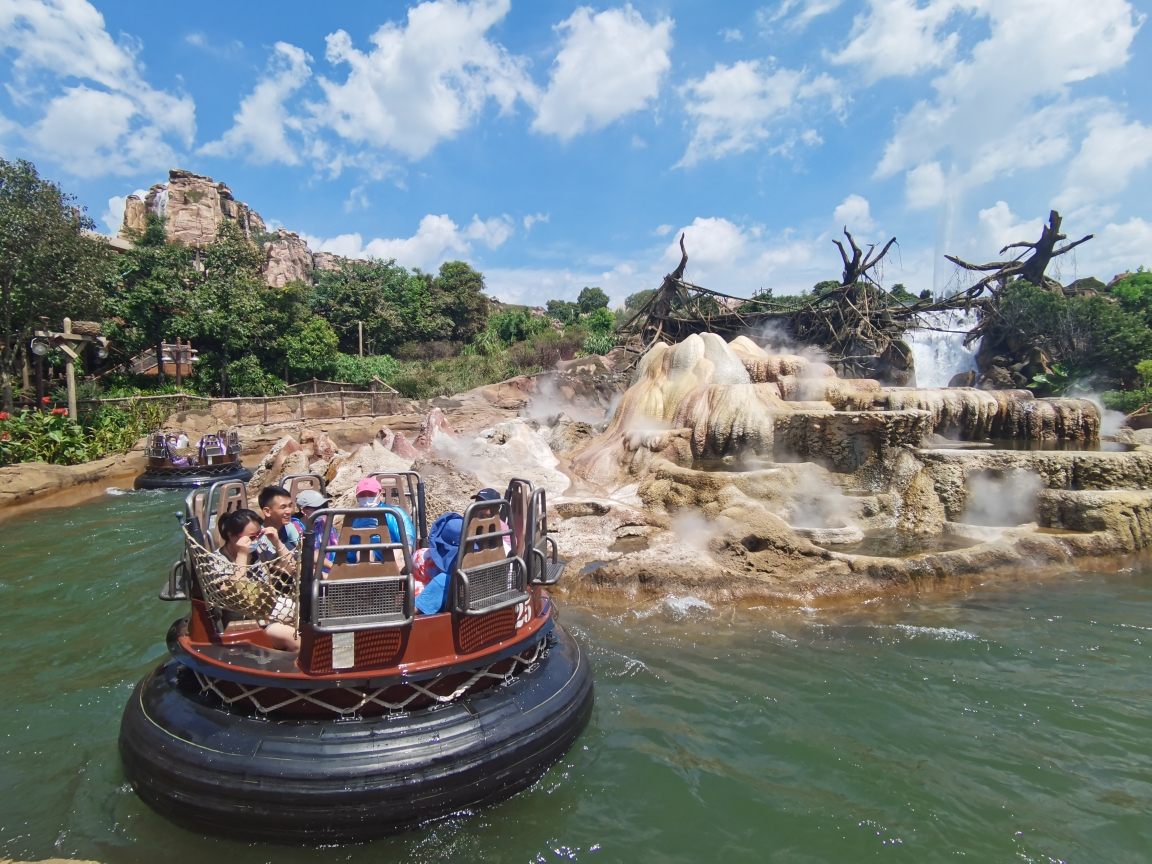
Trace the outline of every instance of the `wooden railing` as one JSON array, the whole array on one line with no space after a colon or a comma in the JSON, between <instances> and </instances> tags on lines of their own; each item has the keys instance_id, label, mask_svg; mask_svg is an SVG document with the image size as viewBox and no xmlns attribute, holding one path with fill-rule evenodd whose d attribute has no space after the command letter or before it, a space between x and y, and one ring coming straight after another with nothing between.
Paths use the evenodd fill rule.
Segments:
<instances>
[{"instance_id":1,"label":"wooden railing","mask_svg":"<svg viewBox=\"0 0 1152 864\"><path fill-rule=\"evenodd\" d=\"M222 424L239 426L258 425L280 422L299 422L337 419L334 411L313 411L309 417L308 405L334 405L339 402L339 419L393 415L397 413L399 392L383 382L378 382L388 389L368 390L348 390L342 386L336 391L269 396L212 398L183 393L97 399L77 399L78 406L112 405L164 400L174 403L174 411L181 412L198 409L211 411L214 405L229 405L235 407L235 421L226 423L221 417ZM279 411L269 420L269 409L286 403L291 409L286 420ZM45 409L55 407L55 402L44 405Z\"/></svg>"}]
</instances>

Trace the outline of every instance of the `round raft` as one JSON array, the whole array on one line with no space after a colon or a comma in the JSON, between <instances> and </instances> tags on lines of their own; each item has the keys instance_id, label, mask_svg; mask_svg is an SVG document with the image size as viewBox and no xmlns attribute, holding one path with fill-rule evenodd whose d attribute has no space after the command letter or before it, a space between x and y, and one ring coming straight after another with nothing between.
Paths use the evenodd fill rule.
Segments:
<instances>
[{"instance_id":1,"label":"round raft","mask_svg":"<svg viewBox=\"0 0 1152 864\"><path fill-rule=\"evenodd\" d=\"M138 684L124 711L119 744L125 772L138 796L158 812L186 828L250 840L310 844L367 840L511 796L534 782L571 747L590 717L594 696L586 652L558 623L546 588L560 577L555 545L547 535L545 492L514 480L503 500L473 503L464 514L461 546L450 575L447 611L424 616L415 612L412 561L400 517L398 542L391 542L387 529L351 527L354 519L372 516L380 521L402 506L424 535L419 475L378 475L392 507L321 510L310 518L296 578L298 605L277 603L298 619L300 652L277 651L237 597L260 603L258 590L236 591L236 577L212 554L214 517L244 504L242 483L221 484L188 495L185 557L175 565L161 597L190 603L190 613L176 622L167 636L170 656Z\"/></svg>"},{"instance_id":2,"label":"round raft","mask_svg":"<svg viewBox=\"0 0 1152 864\"><path fill-rule=\"evenodd\" d=\"M253 474L240 463L241 446L237 433L221 431L217 434L203 436L197 447L176 447L163 432L155 432L149 436L145 451L147 462L144 473L137 476L134 483L135 489L192 488L205 486L224 481L247 482Z\"/></svg>"}]
</instances>

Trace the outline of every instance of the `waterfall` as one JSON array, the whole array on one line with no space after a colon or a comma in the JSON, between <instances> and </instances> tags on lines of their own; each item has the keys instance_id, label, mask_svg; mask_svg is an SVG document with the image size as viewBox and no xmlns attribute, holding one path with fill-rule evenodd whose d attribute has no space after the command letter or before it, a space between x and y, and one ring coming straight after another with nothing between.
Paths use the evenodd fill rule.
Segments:
<instances>
[{"instance_id":1,"label":"waterfall","mask_svg":"<svg viewBox=\"0 0 1152 864\"><path fill-rule=\"evenodd\" d=\"M959 373L977 370L975 357L979 349L978 341L966 347L962 344L966 333L977 324L976 312L967 313L960 311L940 311L923 314L918 318L923 326L908 330L904 338L911 349L915 365L917 386L922 387L946 387L953 376ZM940 332L941 330L958 331L954 332ZM924 326L939 329L923 329Z\"/></svg>"}]
</instances>

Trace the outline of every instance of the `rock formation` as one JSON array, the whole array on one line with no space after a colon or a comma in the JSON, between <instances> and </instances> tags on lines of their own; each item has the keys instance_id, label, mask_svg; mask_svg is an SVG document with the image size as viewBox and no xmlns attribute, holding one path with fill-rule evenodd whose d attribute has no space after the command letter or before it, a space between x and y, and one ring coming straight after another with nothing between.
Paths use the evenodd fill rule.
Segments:
<instances>
[{"instance_id":1,"label":"rock formation","mask_svg":"<svg viewBox=\"0 0 1152 864\"><path fill-rule=\"evenodd\" d=\"M295 281L311 283L314 257L306 243L298 234L280 228L271 240L265 243L264 247L267 255L264 271L265 280L269 286L279 288Z\"/></svg>"},{"instance_id":2,"label":"rock formation","mask_svg":"<svg viewBox=\"0 0 1152 864\"><path fill-rule=\"evenodd\" d=\"M189 246L197 247L209 244L215 239L219 224L225 220L237 223L247 236L264 233L266 227L260 216L245 203L235 200L231 191L224 183L216 183L209 177L174 168L169 173L168 183L153 185L142 202L137 195L130 195L126 198L124 217L120 235L128 238L144 230L147 215L154 214L165 218L169 241L178 240Z\"/></svg>"}]
</instances>

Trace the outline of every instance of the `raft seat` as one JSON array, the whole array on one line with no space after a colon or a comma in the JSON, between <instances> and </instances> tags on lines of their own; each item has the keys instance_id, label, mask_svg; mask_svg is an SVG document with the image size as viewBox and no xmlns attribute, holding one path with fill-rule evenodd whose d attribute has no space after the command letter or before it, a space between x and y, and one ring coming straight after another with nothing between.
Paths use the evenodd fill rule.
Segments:
<instances>
[{"instance_id":1,"label":"raft seat","mask_svg":"<svg viewBox=\"0 0 1152 864\"><path fill-rule=\"evenodd\" d=\"M326 487L323 477L317 474L307 473L309 474L295 474L282 477L279 484L288 491L294 506L299 493L306 490L314 490L322 494L326 494Z\"/></svg>"},{"instance_id":2,"label":"raft seat","mask_svg":"<svg viewBox=\"0 0 1152 864\"><path fill-rule=\"evenodd\" d=\"M211 545L207 548L218 550L224 545L218 529L220 519L227 513L248 508L247 488L243 482L236 480L216 482L208 490L206 509L207 520L205 536Z\"/></svg>"},{"instance_id":3,"label":"raft seat","mask_svg":"<svg viewBox=\"0 0 1152 864\"><path fill-rule=\"evenodd\" d=\"M533 490L528 510L529 530L528 580L530 585L550 586L558 583L566 562L558 561L557 544L548 531L546 491L543 487Z\"/></svg>"},{"instance_id":4,"label":"raft seat","mask_svg":"<svg viewBox=\"0 0 1152 864\"><path fill-rule=\"evenodd\" d=\"M475 616L513 607L530 600L527 590L526 569L524 562L513 547L511 554L504 551L504 538L513 536L512 528L503 528L513 518L508 500L474 502L464 512L460 547L453 570L454 609L463 616Z\"/></svg>"},{"instance_id":5,"label":"raft seat","mask_svg":"<svg viewBox=\"0 0 1152 864\"><path fill-rule=\"evenodd\" d=\"M423 487L420 475L412 470L405 472L376 472L367 475L381 483L381 503L396 507L408 514L417 532L416 547L427 546L426 521L422 516L424 512Z\"/></svg>"},{"instance_id":6,"label":"raft seat","mask_svg":"<svg viewBox=\"0 0 1152 864\"><path fill-rule=\"evenodd\" d=\"M415 592L412 561L402 520L398 519L400 535L399 542L391 542L385 517L388 507L319 510L335 523L337 517L343 517L336 544L329 545L328 532L322 532L317 553L312 564L314 571L311 581L311 624L316 631L324 633L343 633L363 629L401 627L411 623L415 614ZM370 516L378 521L376 527L352 528L353 519ZM334 559L327 573L323 574L323 564L330 554Z\"/></svg>"}]
</instances>

